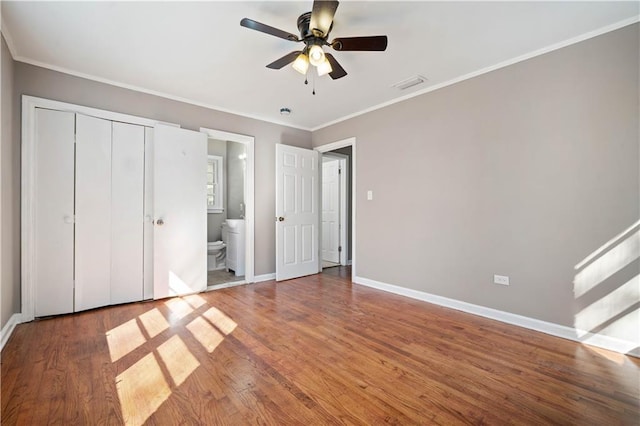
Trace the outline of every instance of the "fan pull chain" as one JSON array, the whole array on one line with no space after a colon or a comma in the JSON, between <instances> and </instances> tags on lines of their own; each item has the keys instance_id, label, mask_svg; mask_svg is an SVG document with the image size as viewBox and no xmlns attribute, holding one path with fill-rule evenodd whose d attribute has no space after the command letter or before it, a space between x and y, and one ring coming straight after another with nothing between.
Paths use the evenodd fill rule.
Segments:
<instances>
[{"instance_id":1,"label":"fan pull chain","mask_svg":"<svg viewBox=\"0 0 640 426\"><path fill-rule=\"evenodd\" d=\"M315 86L316 78L315 74L311 74L313 75L312 88L312 94L314 95L316 94L315 90ZM305 74L305 79L304 84L307 85L309 84L308 79L308 74L309 73Z\"/></svg>"}]
</instances>

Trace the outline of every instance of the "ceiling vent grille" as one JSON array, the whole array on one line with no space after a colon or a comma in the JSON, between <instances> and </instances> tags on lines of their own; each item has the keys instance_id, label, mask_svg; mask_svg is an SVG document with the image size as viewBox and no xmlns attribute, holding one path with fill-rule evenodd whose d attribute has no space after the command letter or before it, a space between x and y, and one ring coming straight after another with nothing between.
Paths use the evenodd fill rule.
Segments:
<instances>
[{"instance_id":1,"label":"ceiling vent grille","mask_svg":"<svg viewBox=\"0 0 640 426\"><path fill-rule=\"evenodd\" d=\"M417 76L411 77L409 78L399 82L392 85L392 87L396 88L400 90L404 90L417 85L424 83L428 79L424 77L419 75L415 75Z\"/></svg>"}]
</instances>

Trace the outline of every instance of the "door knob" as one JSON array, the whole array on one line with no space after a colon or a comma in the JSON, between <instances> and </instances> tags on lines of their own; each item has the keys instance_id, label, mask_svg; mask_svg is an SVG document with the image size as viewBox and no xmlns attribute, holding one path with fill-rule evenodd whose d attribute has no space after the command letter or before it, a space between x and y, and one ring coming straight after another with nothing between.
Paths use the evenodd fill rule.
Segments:
<instances>
[{"instance_id":1,"label":"door knob","mask_svg":"<svg viewBox=\"0 0 640 426\"><path fill-rule=\"evenodd\" d=\"M163 218L162 220L161 218L157 220L156 223L158 226L162 226L164 223Z\"/></svg>"},{"instance_id":2,"label":"door knob","mask_svg":"<svg viewBox=\"0 0 640 426\"><path fill-rule=\"evenodd\" d=\"M281 222L285 220L285 218L281 216L280 216L276 219L280 222Z\"/></svg>"}]
</instances>

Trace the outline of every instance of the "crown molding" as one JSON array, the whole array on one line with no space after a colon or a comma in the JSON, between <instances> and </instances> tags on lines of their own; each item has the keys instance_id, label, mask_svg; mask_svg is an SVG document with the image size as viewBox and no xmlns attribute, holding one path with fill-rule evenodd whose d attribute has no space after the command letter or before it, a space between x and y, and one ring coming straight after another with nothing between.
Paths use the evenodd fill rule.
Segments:
<instances>
[{"instance_id":1,"label":"crown molding","mask_svg":"<svg viewBox=\"0 0 640 426\"><path fill-rule=\"evenodd\" d=\"M4 17L0 15L0 31L6 42L10 53L14 61L17 55L16 52L15 44L6 24Z\"/></svg>"},{"instance_id":2,"label":"crown molding","mask_svg":"<svg viewBox=\"0 0 640 426\"><path fill-rule=\"evenodd\" d=\"M20 56L14 56L14 60L31 65L85 79L126 89L192 105L235 115L251 119L288 127L306 131L310 131L310 128L303 127L257 115L248 114L219 106L198 101L134 85L96 76L94 75L80 72L43 62L32 60L28 58Z\"/></svg>"},{"instance_id":3,"label":"crown molding","mask_svg":"<svg viewBox=\"0 0 640 426\"><path fill-rule=\"evenodd\" d=\"M516 57L440 83L428 87L410 94L390 100L323 124L309 129L313 132L350 119L409 99L450 86L463 81L533 58L586 40L623 28L636 23L640 21L640 14L615 23L583 34Z\"/></svg>"}]
</instances>

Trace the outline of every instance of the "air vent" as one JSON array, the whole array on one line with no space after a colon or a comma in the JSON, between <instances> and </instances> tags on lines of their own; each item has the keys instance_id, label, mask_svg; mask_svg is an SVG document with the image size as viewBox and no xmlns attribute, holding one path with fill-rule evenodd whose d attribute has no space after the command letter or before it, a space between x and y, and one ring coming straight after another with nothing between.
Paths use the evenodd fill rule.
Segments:
<instances>
[{"instance_id":1,"label":"air vent","mask_svg":"<svg viewBox=\"0 0 640 426\"><path fill-rule=\"evenodd\" d=\"M428 79L424 77L419 75L414 76L407 79L394 84L391 86L400 90L404 90L417 85L424 83Z\"/></svg>"}]
</instances>

